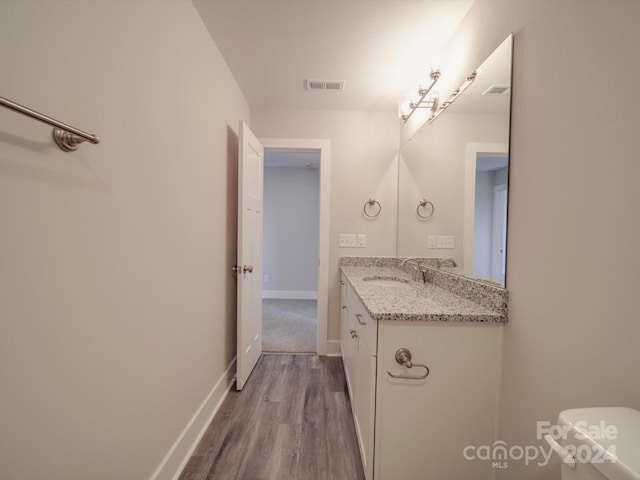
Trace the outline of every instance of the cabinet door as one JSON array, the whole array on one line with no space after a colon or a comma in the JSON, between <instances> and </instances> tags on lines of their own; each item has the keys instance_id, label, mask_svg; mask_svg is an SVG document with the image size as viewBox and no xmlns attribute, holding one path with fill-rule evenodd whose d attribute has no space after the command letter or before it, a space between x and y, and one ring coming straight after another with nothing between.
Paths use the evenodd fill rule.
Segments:
<instances>
[{"instance_id":1,"label":"cabinet door","mask_svg":"<svg viewBox=\"0 0 640 480\"><path fill-rule=\"evenodd\" d=\"M341 353L344 361L346 354L348 343L350 339L349 335L348 320L347 304L346 293L346 280L343 275L341 278L341 309L340 332L340 343Z\"/></svg>"},{"instance_id":2,"label":"cabinet door","mask_svg":"<svg viewBox=\"0 0 640 480\"><path fill-rule=\"evenodd\" d=\"M352 314L356 317L358 334L360 342L366 342L372 355L376 356L377 352L377 322L370 317L366 309L352 287L347 284L346 293L346 303Z\"/></svg>"},{"instance_id":3,"label":"cabinet door","mask_svg":"<svg viewBox=\"0 0 640 480\"><path fill-rule=\"evenodd\" d=\"M467 460L464 455L465 447L491 445L496 439L496 418L499 364L501 352L501 327L484 324L460 323L427 324L420 322L389 322L379 325L375 460L376 480L395 480L399 478L417 478L445 480L488 480L493 478L492 461ZM396 363L395 354L399 348L407 348L412 352L414 364L426 364L431 371L425 380L393 379L387 373L419 376L426 371L418 366L407 368Z\"/></svg>"},{"instance_id":4,"label":"cabinet door","mask_svg":"<svg viewBox=\"0 0 640 480\"><path fill-rule=\"evenodd\" d=\"M345 373L345 377L351 402L353 406L356 381L356 366L357 344L357 336L355 333L355 320L348 306L347 295L347 281L343 275L341 278L341 315L340 342L343 364Z\"/></svg>"},{"instance_id":5,"label":"cabinet door","mask_svg":"<svg viewBox=\"0 0 640 480\"><path fill-rule=\"evenodd\" d=\"M357 358L359 345L359 341L357 331L357 324L355 316L351 311L351 310L347 305L346 314L346 322L347 328L346 337L346 350L344 354L343 359L346 380L350 396L351 403L353 410L355 400L357 380L358 375L357 368Z\"/></svg>"},{"instance_id":6,"label":"cabinet door","mask_svg":"<svg viewBox=\"0 0 640 480\"><path fill-rule=\"evenodd\" d=\"M363 465L366 479L373 480L373 470L375 406L376 358L372 354L366 342L360 337L358 342L357 363L357 382L355 394L355 404L353 410Z\"/></svg>"}]
</instances>

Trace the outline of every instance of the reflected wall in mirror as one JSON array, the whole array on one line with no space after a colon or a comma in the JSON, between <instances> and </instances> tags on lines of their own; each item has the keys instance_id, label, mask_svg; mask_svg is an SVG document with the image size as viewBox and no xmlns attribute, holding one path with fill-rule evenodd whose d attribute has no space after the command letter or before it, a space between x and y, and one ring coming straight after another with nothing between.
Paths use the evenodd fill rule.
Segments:
<instances>
[{"instance_id":1,"label":"reflected wall in mirror","mask_svg":"<svg viewBox=\"0 0 640 480\"><path fill-rule=\"evenodd\" d=\"M512 39L511 34L477 69L478 76L468 89L432 123L423 125L401 149L399 157L398 220L397 256L405 257L438 257L453 258L457 265L451 271L505 286L508 182ZM420 218L418 206L422 198L434 204L434 215L427 219ZM453 248L444 248L447 237L453 237Z\"/></svg>"}]
</instances>

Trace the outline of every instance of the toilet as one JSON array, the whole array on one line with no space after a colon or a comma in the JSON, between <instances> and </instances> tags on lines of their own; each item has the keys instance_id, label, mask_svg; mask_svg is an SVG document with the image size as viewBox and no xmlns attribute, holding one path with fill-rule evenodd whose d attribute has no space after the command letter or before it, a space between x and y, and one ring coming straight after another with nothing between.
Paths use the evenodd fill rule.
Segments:
<instances>
[{"instance_id":1,"label":"toilet","mask_svg":"<svg viewBox=\"0 0 640 480\"><path fill-rule=\"evenodd\" d=\"M557 425L544 437L561 460L561 480L640 480L640 412L630 408L618 407L604 407L602 408L585 408L565 410L559 414Z\"/></svg>"}]
</instances>

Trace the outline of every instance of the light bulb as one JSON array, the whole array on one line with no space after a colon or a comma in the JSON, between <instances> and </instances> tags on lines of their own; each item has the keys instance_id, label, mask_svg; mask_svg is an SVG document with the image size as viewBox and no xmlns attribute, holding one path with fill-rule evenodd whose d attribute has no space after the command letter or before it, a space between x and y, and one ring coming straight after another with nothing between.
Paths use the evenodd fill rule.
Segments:
<instances>
[{"instance_id":1,"label":"light bulb","mask_svg":"<svg viewBox=\"0 0 640 480\"><path fill-rule=\"evenodd\" d=\"M402 118L408 116L411 110L410 104L410 100L406 99L399 101L398 108L398 114L400 118Z\"/></svg>"}]
</instances>

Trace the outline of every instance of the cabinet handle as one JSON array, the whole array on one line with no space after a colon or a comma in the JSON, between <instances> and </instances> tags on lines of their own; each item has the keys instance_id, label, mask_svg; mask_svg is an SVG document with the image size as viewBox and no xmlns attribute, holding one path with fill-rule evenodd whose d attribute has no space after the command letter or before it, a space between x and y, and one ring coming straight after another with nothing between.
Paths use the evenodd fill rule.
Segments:
<instances>
[{"instance_id":1,"label":"cabinet handle","mask_svg":"<svg viewBox=\"0 0 640 480\"><path fill-rule=\"evenodd\" d=\"M416 380L423 380L429 375L430 371L427 365L421 364L412 363L412 354L407 348L401 348L396 351L395 358L397 363L411 369L414 366L423 368L427 371L422 375L415 376L403 375L395 375L388 371L388 375L393 378L401 379Z\"/></svg>"},{"instance_id":2,"label":"cabinet handle","mask_svg":"<svg viewBox=\"0 0 640 480\"><path fill-rule=\"evenodd\" d=\"M366 322L361 321L362 314L356 314L355 316L359 324L363 326L366 326Z\"/></svg>"}]
</instances>

